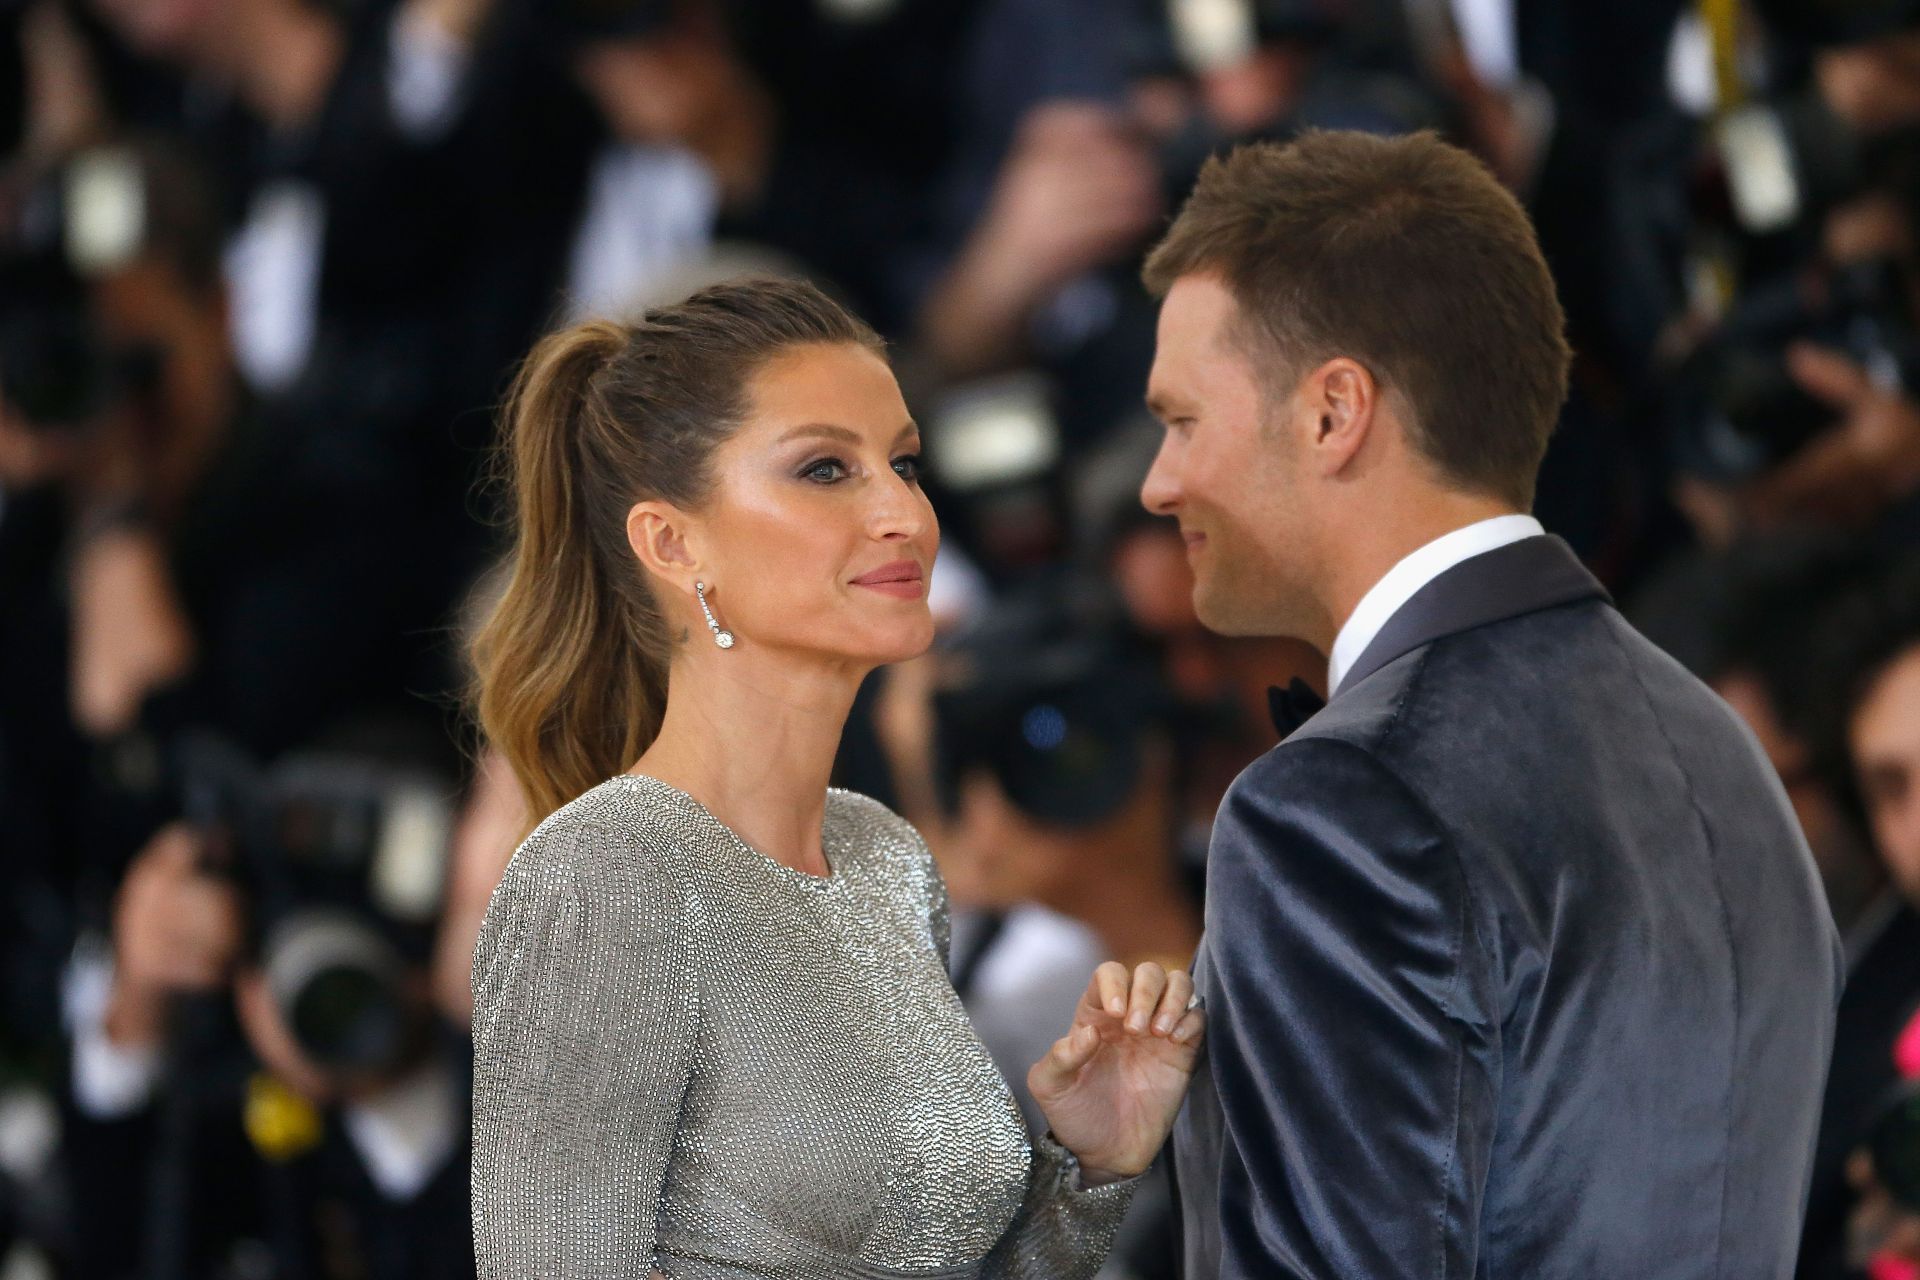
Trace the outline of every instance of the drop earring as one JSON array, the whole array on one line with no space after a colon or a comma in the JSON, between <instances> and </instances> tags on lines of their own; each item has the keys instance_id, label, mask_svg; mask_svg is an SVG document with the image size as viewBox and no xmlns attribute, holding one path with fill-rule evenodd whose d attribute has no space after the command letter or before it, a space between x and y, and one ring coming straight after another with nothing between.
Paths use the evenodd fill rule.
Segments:
<instances>
[{"instance_id":1,"label":"drop earring","mask_svg":"<svg viewBox=\"0 0 1920 1280\"><path fill-rule=\"evenodd\" d=\"M700 604L706 619L707 624L713 633L716 645L723 649L730 649L734 643L734 637L731 632L720 627L707 601L704 582L697 581L695 585Z\"/></svg>"}]
</instances>

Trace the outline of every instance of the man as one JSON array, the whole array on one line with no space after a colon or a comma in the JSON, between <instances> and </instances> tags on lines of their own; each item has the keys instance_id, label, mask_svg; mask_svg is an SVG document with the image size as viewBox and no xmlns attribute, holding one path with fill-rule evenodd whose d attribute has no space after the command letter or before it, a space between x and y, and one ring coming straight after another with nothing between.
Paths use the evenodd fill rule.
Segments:
<instances>
[{"instance_id":1,"label":"man","mask_svg":"<svg viewBox=\"0 0 1920 1280\"><path fill-rule=\"evenodd\" d=\"M1628 626L1570 551L1525 513L1565 386L1568 354L1552 283L1522 210L1476 161L1427 134L1396 138L1326 132L1239 150L1209 166L1145 273L1164 300L1148 401L1168 428L1142 500L1181 522L1201 620L1223 633L1297 635L1329 654L1331 702L1235 780L1215 824L1197 985L1209 1009L1209 1058L1174 1136L1188 1278L1786 1277L1792 1266L1838 992L1840 953L1810 854L1765 757L1725 704ZM1297 683L1276 713L1314 699Z\"/></svg>"},{"instance_id":2,"label":"man","mask_svg":"<svg viewBox=\"0 0 1920 1280\"><path fill-rule=\"evenodd\" d=\"M1844 784L1891 886L1849 931L1850 973L1839 1009L1798 1275L1804 1280L1826 1280L1856 1273L1858 1253L1874 1246L1874 1223L1896 1204L1876 1187L1862 1185L1857 1154L1893 1091L1920 1074L1914 1054L1920 1022L1920 560L1908 557L1868 577L1823 612L1823 641L1802 665L1807 681L1827 705L1825 756L1844 770ZM1904 1205L1896 1231L1878 1243L1904 1254L1915 1254L1920 1222Z\"/></svg>"}]
</instances>

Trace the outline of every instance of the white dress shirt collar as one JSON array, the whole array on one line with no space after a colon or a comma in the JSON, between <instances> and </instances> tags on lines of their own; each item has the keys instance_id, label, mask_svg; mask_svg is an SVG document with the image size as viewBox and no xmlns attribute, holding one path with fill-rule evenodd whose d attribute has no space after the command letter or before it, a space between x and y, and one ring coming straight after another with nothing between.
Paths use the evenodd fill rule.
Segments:
<instances>
[{"instance_id":1,"label":"white dress shirt collar","mask_svg":"<svg viewBox=\"0 0 1920 1280\"><path fill-rule=\"evenodd\" d=\"M1470 558L1523 539L1545 534L1543 526L1532 515L1510 514L1490 518L1459 528L1431 541L1400 560L1362 598L1337 635L1329 655L1328 688L1330 696L1337 691L1348 672L1385 625L1414 594L1445 571Z\"/></svg>"}]
</instances>

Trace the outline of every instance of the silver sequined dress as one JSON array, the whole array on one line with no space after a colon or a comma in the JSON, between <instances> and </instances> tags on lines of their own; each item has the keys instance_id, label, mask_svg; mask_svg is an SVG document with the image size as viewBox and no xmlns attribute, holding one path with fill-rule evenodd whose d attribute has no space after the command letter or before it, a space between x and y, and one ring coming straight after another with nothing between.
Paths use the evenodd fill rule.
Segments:
<instances>
[{"instance_id":1,"label":"silver sequined dress","mask_svg":"<svg viewBox=\"0 0 1920 1280\"><path fill-rule=\"evenodd\" d=\"M517 850L490 903L474 955L473 1235L482 1280L645 1279L656 1269L678 1280L831 1280L902 1277L984 1280L1079 1280L1097 1271L1132 1194L1132 1182L1082 1190L1071 1155L1044 1137L1031 1148L1014 1102L969 1023L946 973L946 892L918 833L883 805L849 791L829 791L822 838L832 874L819 878L778 863L748 846L689 795L654 779L619 774L550 815Z\"/></svg>"}]
</instances>

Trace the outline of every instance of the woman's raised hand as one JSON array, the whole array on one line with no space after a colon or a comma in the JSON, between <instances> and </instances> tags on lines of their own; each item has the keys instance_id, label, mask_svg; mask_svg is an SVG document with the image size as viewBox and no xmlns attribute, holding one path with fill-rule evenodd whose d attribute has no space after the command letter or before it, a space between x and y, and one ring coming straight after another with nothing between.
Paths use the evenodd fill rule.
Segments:
<instances>
[{"instance_id":1,"label":"woman's raised hand","mask_svg":"<svg viewBox=\"0 0 1920 1280\"><path fill-rule=\"evenodd\" d=\"M1130 1177L1145 1170L1165 1140L1184 1098L1204 1033L1204 1012L1187 1008L1194 989L1188 973L1149 962L1130 970L1115 961L1097 968L1077 1008L1072 1027L1029 1072L1028 1087L1047 1118L1054 1138L1076 1155L1088 1179Z\"/></svg>"}]
</instances>

